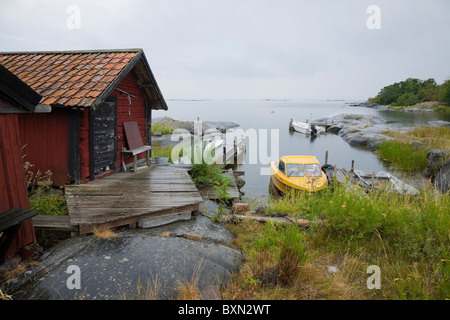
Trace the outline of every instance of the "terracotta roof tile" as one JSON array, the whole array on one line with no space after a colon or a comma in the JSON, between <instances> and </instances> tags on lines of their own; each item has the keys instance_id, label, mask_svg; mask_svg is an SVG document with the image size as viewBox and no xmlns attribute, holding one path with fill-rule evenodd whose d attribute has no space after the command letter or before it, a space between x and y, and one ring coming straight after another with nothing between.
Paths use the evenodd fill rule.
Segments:
<instances>
[{"instance_id":1,"label":"terracotta roof tile","mask_svg":"<svg viewBox=\"0 0 450 320\"><path fill-rule=\"evenodd\" d=\"M16 75L23 81L43 96L41 103L54 104L65 106L75 106L90 107L102 93L139 52L138 50L122 51L113 51L47 52L0 53L0 63Z\"/></svg>"},{"instance_id":2,"label":"terracotta roof tile","mask_svg":"<svg viewBox=\"0 0 450 320\"><path fill-rule=\"evenodd\" d=\"M51 104L55 103L58 98L56 97L47 97L43 100L41 100L41 103L46 104Z\"/></svg>"},{"instance_id":3,"label":"terracotta roof tile","mask_svg":"<svg viewBox=\"0 0 450 320\"><path fill-rule=\"evenodd\" d=\"M66 102L66 105L72 106L76 106L77 105L81 102L82 98L72 98Z\"/></svg>"},{"instance_id":4,"label":"terracotta roof tile","mask_svg":"<svg viewBox=\"0 0 450 320\"><path fill-rule=\"evenodd\" d=\"M86 97L91 98L95 98L99 97L102 92L102 90L90 90L86 95Z\"/></svg>"}]
</instances>

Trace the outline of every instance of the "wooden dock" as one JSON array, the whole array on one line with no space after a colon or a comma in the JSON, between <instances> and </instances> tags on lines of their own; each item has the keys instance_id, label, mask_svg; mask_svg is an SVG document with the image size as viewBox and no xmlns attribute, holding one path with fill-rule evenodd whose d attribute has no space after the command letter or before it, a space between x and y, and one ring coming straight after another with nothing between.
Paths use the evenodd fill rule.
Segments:
<instances>
[{"instance_id":1,"label":"wooden dock","mask_svg":"<svg viewBox=\"0 0 450 320\"><path fill-rule=\"evenodd\" d=\"M94 227L116 227L126 225L136 225L139 220L154 216L169 215L187 211L192 212L198 210L199 205L203 200L185 168L169 165L155 165L148 168L141 169L135 172L122 172L81 185L70 185L65 187L65 195L69 209L70 225L79 227L80 234L92 232Z\"/></svg>"}]
</instances>

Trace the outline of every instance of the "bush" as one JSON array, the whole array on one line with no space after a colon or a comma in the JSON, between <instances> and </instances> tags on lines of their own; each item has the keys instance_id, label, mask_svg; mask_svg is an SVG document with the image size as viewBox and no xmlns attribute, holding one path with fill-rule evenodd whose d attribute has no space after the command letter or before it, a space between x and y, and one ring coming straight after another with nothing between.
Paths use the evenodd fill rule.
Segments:
<instances>
[{"instance_id":1,"label":"bush","mask_svg":"<svg viewBox=\"0 0 450 320\"><path fill-rule=\"evenodd\" d=\"M325 221L324 226L328 233L335 236L346 238L350 240L366 238L375 233L382 224L384 218L383 212L379 210L378 206L374 205L366 195L357 189L351 189L344 185L339 185L332 190L331 188L326 189L317 197L310 200L304 204L313 216L317 216Z\"/></svg>"},{"instance_id":2,"label":"bush","mask_svg":"<svg viewBox=\"0 0 450 320\"><path fill-rule=\"evenodd\" d=\"M29 198L31 209L36 211L40 214L47 215L67 215L68 211L67 204L64 196L62 192L55 194L49 194L42 192L37 192Z\"/></svg>"},{"instance_id":3,"label":"bush","mask_svg":"<svg viewBox=\"0 0 450 320\"><path fill-rule=\"evenodd\" d=\"M450 106L450 80L446 80L440 87L439 98L440 101L445 103Z\"/></svg>"},{"instance_id":4,"label":"bush","mask_svg":"<svg viewBox=\"0 0 450 320\"><path fill-rule=\"evenodd\" d=\"M399 97L395 103L392 103L392 106L412 106L419 102L418 98L412 93L404 93Z\"/></svg>"},{"instance_id":5,"label":"bush","mask_svg":"<svg viewBox=\"0 0 450 320\"><path fill-rule=\"evenodd\" d=\"M222 174L224 170L226 165L224 164L219 165L214 163L210 164L206 163L204 159L202 159L202 163L193 163L191 171L191 176L193 180L196 185L201 184L210 185L214 186L218 199L224 202L231 200L231 196L228 193L228 186L231 182L231 177Z\"/></svg>"},{"instance_id":6,"label":"bush","mask_svg":"<svg viewBox=\"0 0 450 320\"><path fill-rule=\"evenodd\" d=\"M369 99L370 102L384 105L403 106L410 106L420 102L437 100L450 104L450 80L445 81L442 85L437 85L436 81L432 78L424 80L409 78L404 81L392 84L382 88L376 97Z\"/></svg>"}]
</instances>

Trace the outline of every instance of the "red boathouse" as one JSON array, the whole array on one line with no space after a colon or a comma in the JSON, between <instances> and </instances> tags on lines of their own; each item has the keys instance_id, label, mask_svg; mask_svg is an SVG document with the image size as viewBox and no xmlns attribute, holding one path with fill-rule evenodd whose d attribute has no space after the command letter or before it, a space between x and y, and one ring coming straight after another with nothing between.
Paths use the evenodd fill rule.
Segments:
<instances>
[{"instance_id":1,"label":"red boathouse","mask_svg":"<svg viewBox=\"0 0 450 320\"><path fill-rule=\"evenodd\" d=\"M39 104L51 106L51 113L21 113L17 120L20 136L19 146L23 148L24 160L34 165L34 169L42 172L51 171L53 183L57 186L86 182L119 171L122 166L122 148L129 149L124 129L124 123L137 122L142 141L147 145L151 145L151 110L167 110L167 106L142 49L122 50L70 51L58 52L0 52L0 64L11 72L43 97ZM127 165L132 162L132 156L124 160ZM145 154L141 153L138 158L144 158Z\"/></svg>"}]
</instances>

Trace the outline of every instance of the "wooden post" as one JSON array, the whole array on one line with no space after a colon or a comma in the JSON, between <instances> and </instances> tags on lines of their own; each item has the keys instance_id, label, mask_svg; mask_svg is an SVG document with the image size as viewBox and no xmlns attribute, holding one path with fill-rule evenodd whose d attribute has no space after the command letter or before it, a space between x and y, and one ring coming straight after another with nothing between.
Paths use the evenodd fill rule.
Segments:
<instances>
[{"instance_id":1,"label":"wooden post","mask_svg":"<svg viewBox=\"0 0 450 320\"><path fill-rule=\"evenodd\" d=\"M351 171L352 173L354 170L354 162L356 161L352 160Z\"/></svg>"},{"instance_id":2,"label":"wooden post","mask_svg":"<svg viewBox=\"0 0 450 320\"><path fill-rule=\"evenodd\" d=\"M328 162L328 151L326 151L325 154L325 164L329 163Z\"/></svg>"}]
</instances>

